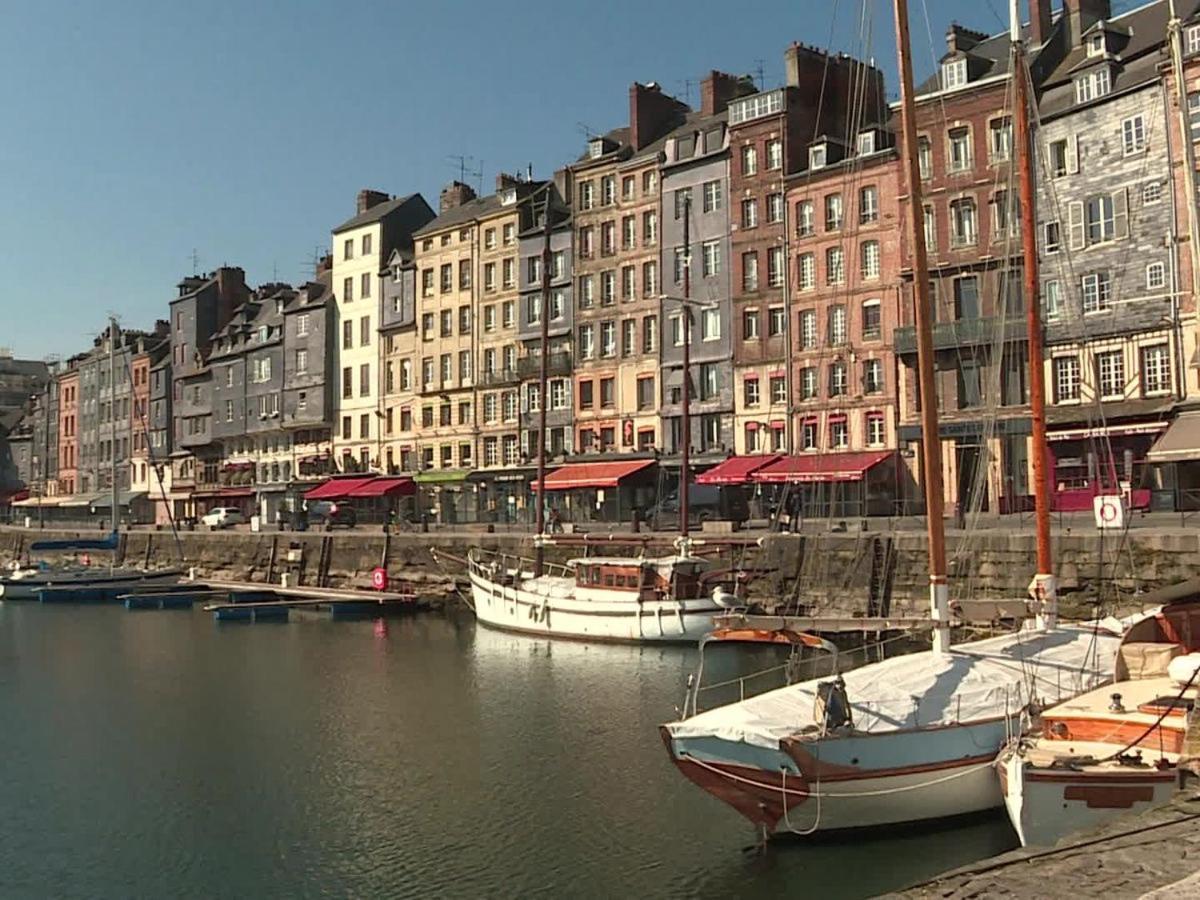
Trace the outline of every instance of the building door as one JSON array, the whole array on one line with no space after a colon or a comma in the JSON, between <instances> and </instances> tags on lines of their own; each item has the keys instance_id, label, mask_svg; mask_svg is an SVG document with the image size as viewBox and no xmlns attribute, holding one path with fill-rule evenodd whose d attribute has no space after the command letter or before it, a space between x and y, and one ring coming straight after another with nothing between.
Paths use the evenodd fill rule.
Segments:
<instances>
[{"instance_id":1,"label":"building door","mask_svg":"<svg viewBox=\"0 0 1200 900\"><path fill-rule=\"evenodd\" d=\"M1013 512L1020 511L1028 505L1024 499L1032 493L1029 475L1029 439L1024 435L1005 435L1002 440L1002 454L1003 490L1005 502L1002 506L1002 511Z\"/></svg>"},{"instance_id":2,"label":"building door","mask_svg":"<svg viewBox=\"0 0 1200 900\"><path fill-rule=\"evenodd\" d=\"M955 442L957 481L958 512L960 520L973 510L988 511L987 458L987 449L978 442L978 438L959 439Z\"/></svg>"}]
</instances>

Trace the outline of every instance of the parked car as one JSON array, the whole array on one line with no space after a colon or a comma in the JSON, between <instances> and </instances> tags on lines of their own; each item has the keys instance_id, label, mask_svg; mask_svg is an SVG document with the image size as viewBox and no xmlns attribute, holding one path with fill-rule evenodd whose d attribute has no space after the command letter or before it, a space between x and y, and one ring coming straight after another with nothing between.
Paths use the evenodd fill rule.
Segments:
<instances>
[{"instance_id":1,"label":"parked car","mask_svg":"<svg viewBox=\"0 0 1200 900\"><path fill-rule=\"evenodd\" d=\"M214 529L224 528L244 523L245 519L239 509L231 507L215 507L200 518L201 525Z\"/></svg>"},{"instance_id":2,"label":"parked car","mask_svg":"<svg viewBox=\"0 0 1200 900\"><path fill-rule=\"evenodd\" d=\"M337 527L353 528L357 523L357 515L353 506L344 502L330 501L315 501L308 504L307 511L307 516L310 522L319 523L327 530Z\"/></svg>"},{"instance_id":3,"label":"parked car","mask_svg":"<svg viewBox=\"0 0 1200 900\"><path fill-rule=\"evenodd\" d=\"M691 484L688 492L689 510L689 526L701 525L708 520L727 520L743 523L749 518L749 508L743 492L736 489L732 490L716 486ZM677 526L679 518L679 498L677 492L666 497L647 511L646 519L653 529L670 529Z\"/></svg>"}]
</instances>

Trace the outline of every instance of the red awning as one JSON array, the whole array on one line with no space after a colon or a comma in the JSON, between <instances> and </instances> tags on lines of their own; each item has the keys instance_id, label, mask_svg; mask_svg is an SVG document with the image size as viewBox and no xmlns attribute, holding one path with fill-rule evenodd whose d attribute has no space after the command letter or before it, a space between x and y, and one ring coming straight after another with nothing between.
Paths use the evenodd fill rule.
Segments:
<instances>
[{"instance_id":1,"label":"red awning","mask_svg":"<svg viewBox=\"0 0 1200 900\"><path fill-rule=\"evenodd\" d=\"M346 496L350 498L366 498L399 495L412 495L415 491L415 484L412 478L394 478L382 477L372 479L351 491Z\"/></svg>"},{"instance_id":2,"label":"red awning","mask_svg":"<svg viewBox=\"0 0 1200 900\"><path fill-rule=\"evenodd\" d=\"M638 459L624 461L577 463L565 465L548 474L545 479L546 490L565 490L581 488L616 488L621 480L654 464L654 459ZM537 491L536 479L531 487Z\"/></svg>"},{"instance_id":3,"label":"red awning","mask_svg":"<svg viewBox=\"0 0 1200 900\"><path fill-rule=\"evenodd\" d=\"M25 500L29 498L30 494L29 490L25 489L19 489L10 491L0 491L0 502L13 503Z\"/></svg>"},{"instance_id":4,"label":"red awning","mask_svg":"<svg viewBox=\"0 0 1200 900\"><path fill-rule=\"evenodd\" d=\"M752 473L774 462L781 457L777 454L734 456L725 460L713 468L697 476L695 480L697 484L714 485L742 485L748 482Z\"/></svg>"},{"instance_id":5,"label":"red awning","mask_svg":"<svg viewBox=\"0 0 1200 900\"><path fill-rule=\"evenodd\" d=\"M870 468L891 457L894 450L815 454L785 457L752 473L752 481L767 483L806 483L851 481L860 480Z\"/></svg>"},{"instance_id":6,"label":"red awning","mask_svg":"<svg viewBox=\"0 0 1200 900\"><path fill-rule=\"evenodd\" d=\"M336 499L348 496L354 491L375 480L375 475L364 477L350 477L332 478L305 493L305 500Z\"/></svg>"}]
</instances>

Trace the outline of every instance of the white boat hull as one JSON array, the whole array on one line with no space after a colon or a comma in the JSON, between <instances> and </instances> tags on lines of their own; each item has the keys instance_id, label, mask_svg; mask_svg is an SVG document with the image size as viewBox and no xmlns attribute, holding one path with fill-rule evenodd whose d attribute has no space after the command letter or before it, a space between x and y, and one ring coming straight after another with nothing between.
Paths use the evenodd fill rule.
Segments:
<instances>
[{"instance_id":1,"label":"white boat hull","mask_svg":"<svg viewBox=\"0 0 1200 900\"><path fill-rule=\"evenodd\" d=\"M649 601L584 599L573 596L558 596L492 580L472 569L470 576L474 609L478 622L490 627L537 635L600 641L639 642L696 642L713 628L713 617L725 611L710 599Z\"/></svg>"},{"instance_id":2,"label":"white boat hull","mask_svg":"<svg viewBox=\"0 0 1200 900\"><path fill-rule=\"evenodd\" d=\"M1067 769L1048 769L1031 766L1019 752L1008 751L997 761L1006 809L1023 847L1053 846L1068 835L1093 830L1118 817L1142 812L1169 802L1177 787L1178 777L1176 769L1160 770L1152 768L1111 773L1078 772Z\"/></svg>"}]
</instances>

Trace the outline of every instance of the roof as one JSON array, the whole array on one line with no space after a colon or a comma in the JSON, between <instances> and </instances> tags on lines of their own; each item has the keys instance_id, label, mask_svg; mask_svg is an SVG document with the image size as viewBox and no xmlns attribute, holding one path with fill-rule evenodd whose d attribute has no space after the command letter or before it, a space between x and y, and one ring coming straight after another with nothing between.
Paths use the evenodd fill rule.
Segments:
<instances>
[{"instance_id":1,"label":"roof","mask_svg":"<svg viewBox=\"0 0 1200 900\"><path fill-rule=\"evenodd\" d=\"M1009 32L1006 30L986 38L968 50L943 56L935 72L915 89L916 98L941 91L941 63L951 59L966 58L971 72L970 84L985 79L1007 74L1009 70L1011 40ZM1024 34L1028 34L1028 25L1021 27Z\"/></svg>"},{"instance_id":2,"label":"roof","mask_svg":"<svg viewBox=\"0 0 1200 900\"><path fill-rule=\"evenodd\" d=\"M1200 410L1193 410L1180 414L1155 443L1146 456L1147 460L1153 462L1174 462L1200 459Z\"/></svg>"},{"instance_id":3,"label":"roof","mask_svg":"<svg viewBox=\"0 0 1200 900\"><path fill-rule=\"evenodd\" d=\"M764 455L732 456L695 478L695 483L707 485L742 485L748 482L752 473L775 462L781 457L777 454Z\"/></svg>"},{"instance_id":4,"label":"roof","mask_svg":"<svg viewBox=\"0 0 1200 900\"><path fill-rule=\"evenodd\" d=\"M450 209L425 224L414 232L414 237L419 237L468 223L480 217L501 209L502 205L501 200L498 194L493 194L485 197L473 199Z\"/></svg>"},{"instance_id":5,"label":"roof","mask_svg":"<svg viewBox=\"0 0 1200 900\"><path fill-rule=\"evenodd\" d=\"M769 465L754 472L751 476L752 481L765 483L805 483L855 481L860 480L869 469L889 458L895 453L891 450L813 454L784 457Z\"/></svg>"},{"instance_id":6,"label":"roof","mask_svg":"<svg viewBox=\"0 0 1200 900\"><path fill-rule=\"evenodd\" d=\"M334 234L347 230L364 226L378 221L403 207L411 201L419 200L421 204L426 205L423 198L418 192L404 196L396 197L390 200L377 204L347 220L332 230Z\"/></svg>"},{"instance_id":7,"label":"roof","mask_svg":"<svg viewBox=\"0 0 1200 900\"><path fill-rule=\"evenodd\" d=\"M375 474L363 477L338 477L332 478L305 493L304 500L337 499L349 496L353 491L365 487L367 483L376 479Z\"/></svg>"},{"instance_id":8,"label":"roof","mask_svg":"<svg viewBox=\"0 0 1200 900\"><path fill-rule=\"evenodd\" d=\"M654 459L636 459L605 462L592 462L568 464L556 469L545 477L545 489L550 490L566 490L584 488L616 488L621 480L654 464ZM536 491L537 487L536 481L532 486Z\"/></svg>"}]
</instances>

